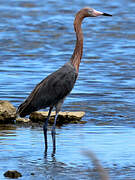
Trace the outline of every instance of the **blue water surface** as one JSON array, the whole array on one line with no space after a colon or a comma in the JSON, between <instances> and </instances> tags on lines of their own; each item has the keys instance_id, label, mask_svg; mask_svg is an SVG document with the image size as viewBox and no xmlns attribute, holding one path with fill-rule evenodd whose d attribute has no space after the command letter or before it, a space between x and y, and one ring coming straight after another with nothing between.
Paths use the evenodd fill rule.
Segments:
<instances>
[{"instance_id":1,"label":"blue water surface","mask_svg":"<svg viewBox=\"0 0 135 180\"><path fill-rule=\"evenodd\" d=\"M84 51L82 61L80 65L79 76L72 92L66 99L62 107L62 111L85 111L86 115L83 119L88 122L83 125L67 125L57 129L57 148L56 159L52 159L51 154L51 136L49 136L49 152L48 159L44 159L43 138L42 127L27 128L17 127L5 127L0 129L0 179L5 179L3 173L9 169L17 169L21 171L23 175L22 179L37 179L38 175L42 179L46 178L63 179L77 179L76 174L79 168L80 179L88 179L89 175L86 171L88 167L92 168L91 160L82 153L85 149L93 151L100 160L104 167L109 169L109 174L112 179L135 179L134 171L135 147L134 143L135 135L135 59L134 51L135 45L135 4L133 0L103 1L98 0L92 1L80 1L50 0L44 1L26 0L11 0L9 1L1 0L0 5L0 96L0 100L8 100L16 107L22 103L38 82L60 67L70 59L75 45L76 38L73 26L73 23L76 12L82 8L89 6L101 11L112 14L112 17L108 17L88 18L84 20L82 25L84 36ZM35 177L29 174L34 171Z\"/></svg>"}]
</instances>

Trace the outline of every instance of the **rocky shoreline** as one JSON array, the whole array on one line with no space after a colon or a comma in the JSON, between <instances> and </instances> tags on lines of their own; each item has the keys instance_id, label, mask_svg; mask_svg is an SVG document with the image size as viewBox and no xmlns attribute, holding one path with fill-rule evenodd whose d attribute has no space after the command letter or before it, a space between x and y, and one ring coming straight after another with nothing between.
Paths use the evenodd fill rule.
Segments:
<instances>
[{"instance_id":1,"label":"rocky shoreline","mask_svg":"<svg viewBox=\"0 0 135 180\"><path fill-rule=\"evenodd\" d=\"M16 108L8 101L0 100L0 124L19 123L25 124L28 123L37 123L44 122L47 117L48 113L47 111L36 111L30 114L29 118L22 118L18 117L17 113L16 112ZM87 122L85 121L83 121L82 118L85 114L85 112L79 111L77 112L60 112L58 118L57 125L59 125L71 123L80 123L82 124ZM51 114L49 122L49 124L53 124L54 119L55 115L55 111L54 110Z\"/></svg>"}]
</instances>

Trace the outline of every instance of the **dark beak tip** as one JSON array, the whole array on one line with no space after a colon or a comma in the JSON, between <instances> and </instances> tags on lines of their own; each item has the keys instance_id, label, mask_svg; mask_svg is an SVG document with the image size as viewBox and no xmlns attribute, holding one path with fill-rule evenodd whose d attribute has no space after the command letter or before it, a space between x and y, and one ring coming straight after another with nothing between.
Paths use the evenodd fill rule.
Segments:
<instances>
[{"instance_id":1,"label":"dark beak tip","mask_svg":"<svg viewBox=\"0 0 135 180\"><path fill-rule=\"evenodd\" d=\"M104 16L113 16L111 14L103 13Z\"/></svg>"}]
</instances>

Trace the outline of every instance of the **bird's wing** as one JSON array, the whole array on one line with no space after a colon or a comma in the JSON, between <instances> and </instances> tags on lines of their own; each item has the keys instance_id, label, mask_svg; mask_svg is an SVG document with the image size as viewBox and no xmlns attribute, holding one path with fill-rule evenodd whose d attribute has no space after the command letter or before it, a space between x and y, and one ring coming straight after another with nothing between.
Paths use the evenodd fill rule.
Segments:
<instances>
[{"instance_id":1,"label":"bird's wing","mask_svg":"<svg viewBox=\"0 0 135 180\"><path fill-rule=\"evenodd\" d=\"M39 83L25 101L18 109L20 115L24 116L31 113L31 112L48 107L56 105L57 103L68 95L72 89L75 83L77 76L77 74L75 70L71 64L67 63L58 70L51 74Z\"/></svg>"}]
</instances>

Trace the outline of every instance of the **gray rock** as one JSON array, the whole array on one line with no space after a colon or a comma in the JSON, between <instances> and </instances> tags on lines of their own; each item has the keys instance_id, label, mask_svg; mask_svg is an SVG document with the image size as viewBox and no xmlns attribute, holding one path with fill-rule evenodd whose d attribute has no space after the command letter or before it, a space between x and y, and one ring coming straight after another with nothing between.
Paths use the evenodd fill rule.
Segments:
<instances>
[{"instance_id":1,"label":"gray rock","mask_svg":"<svg viewBox=\"0 0 135 180\"><path fill-rule=\"evenodd\" d=\"M13 121L16 117L16 108L8 101L6 101L0 100L0 123L9 123Z\"/></svg>"},{"instance_id":2,"label":"gray rock","mask_svg":"<svg viewBox=\"0 0 135 180\"><path fill-rule=\"evenodd\" d=\"M5 175L3 176L10 178L17 178L22 177L22 174L19 172L15 170L9 170L3 174Z\"/></svg>"}]
</instances>

